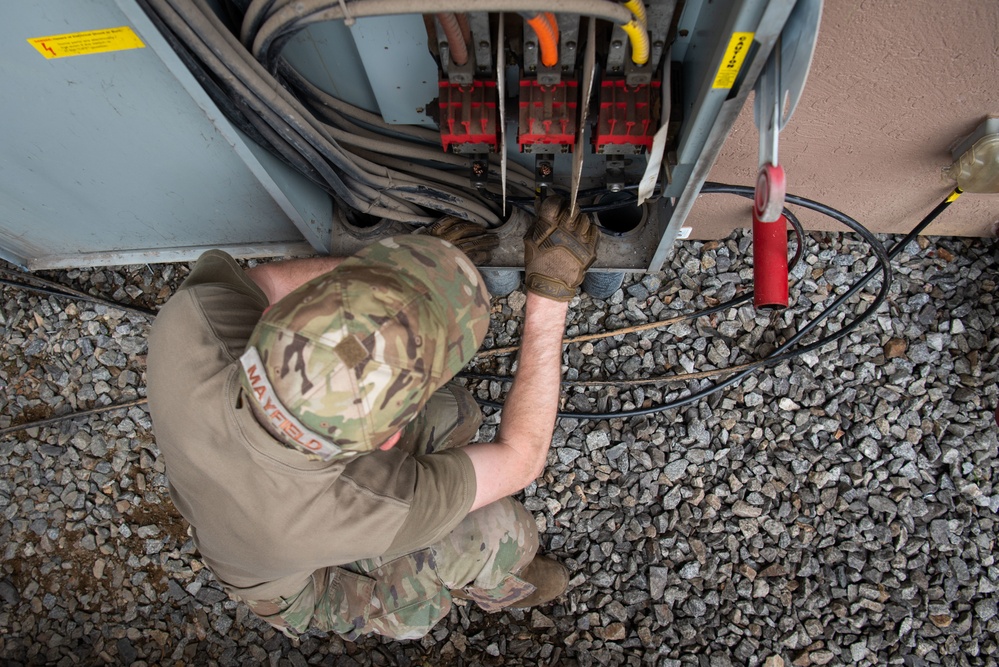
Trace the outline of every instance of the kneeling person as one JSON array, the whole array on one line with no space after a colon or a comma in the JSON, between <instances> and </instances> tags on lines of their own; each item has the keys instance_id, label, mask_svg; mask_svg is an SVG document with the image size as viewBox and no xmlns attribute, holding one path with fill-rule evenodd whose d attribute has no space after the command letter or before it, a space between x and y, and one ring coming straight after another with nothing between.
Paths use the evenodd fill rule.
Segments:
<instances>
[{"instance_id":1,"label":"kneeling person","mask_svg":"<svg viewBox=\"0 0 999 667\"><path fill-rule=\"evenodd\" d=\"M205 252L176 295L164 306L151 331L147 372L150 408L174 503L188 522L202 558L232 597L246 602L254 612L291 636L314 626L352 639L371 632L397 638L420 638L450 611L452 597L471 599L487 611L540 604L564 592L569 577L564 567L537 554L538 538L533 517L511 497L543 472L560 395L561 343L568 303L595 255L596 231L585 217L567 215L561 202L549 200L526 238L528 294L520 361L495 442L471 444L482 415L468 391L448 381L474 356L489 326L489 295L471 260L451 243L425 234L379 240L348 259L318 258L271 263L245 271L221 251Z\"/></svg>"}]
</instances>

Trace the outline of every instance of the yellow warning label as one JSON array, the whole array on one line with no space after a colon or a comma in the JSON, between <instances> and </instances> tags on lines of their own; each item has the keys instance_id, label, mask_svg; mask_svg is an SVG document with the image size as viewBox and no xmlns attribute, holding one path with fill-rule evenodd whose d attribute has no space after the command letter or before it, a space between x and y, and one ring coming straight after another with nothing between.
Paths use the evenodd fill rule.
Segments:
<instances>
[{"instance_id":1,"label":"yellow warning label","mask_svg":"<svg viewBox=\"0 0 999 667\"><path fill-rule=\"evenodd\" d=\"M734 84L745 59L754 36L754 32L738 32L733 34L713 83L713 89L731 89Z\"/></svg>"},{"instance_id":2,"label":"yellow warning label","mask_svg":"<svg viewBox=\"0 0 999 667\"><path fill-rule=\"evenodd\" d=\"M33 46L47 59L67 57L114 51L144 48L144 44L129 26L33 38L26 40Z\"/></svg>"}]
</instances>

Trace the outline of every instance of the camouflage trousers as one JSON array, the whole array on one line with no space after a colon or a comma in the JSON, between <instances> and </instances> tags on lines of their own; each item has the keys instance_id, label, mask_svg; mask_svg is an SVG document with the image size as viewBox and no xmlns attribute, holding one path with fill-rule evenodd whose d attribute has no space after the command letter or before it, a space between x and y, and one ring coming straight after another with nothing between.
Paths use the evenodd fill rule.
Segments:
<instances>
[{"instance_id":1,"label":"camouflage trousers","mask_svg":"<svg viewBox=\"0 0 999 667\"><path fill-rule=\"evenodd\" d=\"M292 597L263 602L248 602L250 608L284 632L302 633L311 625L351 640L371 632L397 639L419 639L451 611L452 591L460 591L459 596L475 601L484 611L498 611L531 594L536 588L515 576L532 560L538 548L538 532L533 517L519 502L507 497L468 514L446 538L423 549L400 556L371 558L316 571L307 587ZM447 385L435 394L421 413L405 428L398 445L413 454L429 453L468 443L481 425L481 411L470 394L459 385Z\"/></svg>"}]
</instances>

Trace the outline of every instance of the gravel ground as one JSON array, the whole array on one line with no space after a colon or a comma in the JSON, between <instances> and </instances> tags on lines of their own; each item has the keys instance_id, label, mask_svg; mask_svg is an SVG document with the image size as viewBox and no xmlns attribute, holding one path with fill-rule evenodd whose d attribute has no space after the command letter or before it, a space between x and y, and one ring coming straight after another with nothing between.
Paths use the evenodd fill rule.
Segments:
<instances>
[{"instance_id":1,"label":"gravel ground","mask_svg":"<svg viewBox=\"0 0 999 667\"><path fill-rule=\"evenodd\" d=\"M573 576L568 595L540 609L486 615L460 602L429 637L401 643L372 638L351 644L313 631L294 644L229 600L202 565L167 494L164 470L143 404L8 434L0 438L0 656L6 664L549 665L993 665L997 654L999 570L995 562L999 480L996 458L996 259L992 241L931 238L911 244L896 261L896 285L877 317L838 343L759 373L699 403L652 416L604 420L560 419L546 473L523 494L542 531L543 548L567 562ZM0 353L0 428L143 397L147 318L104 306L4 287L1 326L7 343ZM661 328L572 344L566 351L567 379L577 381L651 377L723 368L767 351L874 263L851 237L812 233L791 289L795 307L778 318L742 307ZM749 282L748 237L739 231L720 243L682 243L664 274L631 277L610 300L582 297L572 304L569 336L654 322L729 299ZM48 272L51 279L118 302L153 307L167 298L188 270L184 264ZM566 410L611 411L654 405L712 381L685 379L683 383L566 388ZM523 293L496 300L490 347L516 343ZM870 301L857 299L821 331L833 331ZM487 357L476 370L507 372L510 357ZM483 381L474 388L482 396L502 394L501 384ZM491 414L479 437L490 438L498 416Z\"/></svg>"}]
</instances>

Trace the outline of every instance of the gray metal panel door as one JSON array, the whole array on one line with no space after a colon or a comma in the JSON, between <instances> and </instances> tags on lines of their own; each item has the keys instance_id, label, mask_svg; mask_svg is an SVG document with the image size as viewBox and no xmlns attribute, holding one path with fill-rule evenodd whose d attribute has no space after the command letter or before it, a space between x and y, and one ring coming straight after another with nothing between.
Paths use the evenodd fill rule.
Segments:
<instances>
[{"instance_id":1,"label":"gray metal panel door","mask_svg":"<svg viewBox=\"0 0 999 667\"><path fill-rule=\"evenodd\" d=\"M244 256L306 252L327 245L332 205L323 193L247 142L221 115L142 12L129 0L41 0L29 3L9 3L0 24L0 117L5 122L0 133L0 256L29 268L191 259L208 247L222 247ZM146 47L47 59L28 39L112 28L130 25Z\"/></svg>"}]
</instances>

